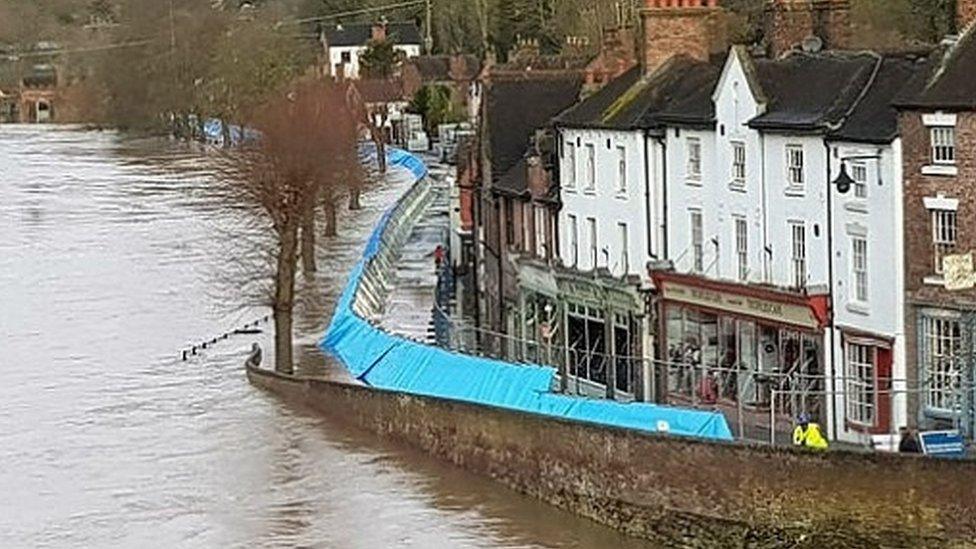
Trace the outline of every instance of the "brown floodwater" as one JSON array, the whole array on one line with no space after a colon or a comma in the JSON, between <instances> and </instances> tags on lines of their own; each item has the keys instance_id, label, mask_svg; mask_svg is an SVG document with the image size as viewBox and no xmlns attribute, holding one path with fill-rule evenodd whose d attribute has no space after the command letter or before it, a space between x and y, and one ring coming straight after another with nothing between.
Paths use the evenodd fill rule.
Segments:
<instances>
[{"instance_id":1,"label":"brown floodwater","mask_svg":"<svg viewBox=\"0 0 976 549\"><path fill-rule=\"evenodd\" d=\"M241 362L252 340L266 341L266 334L230 337L184 362L180 350L268 314L262 307L241 307L243 295L232 291L236 258L253 254L254 227L222 190L209 152L199 146L64 127L0 126L0 547L489 547L645 547L636 541L399 446L285 403L248 385ZM378 213L403 190L404 180L375 185L364 197L364 211L343 215L341 236L320 242L320 273L302 284L303 294L312 296L297 321L302 368L314 370L326 363L314 346L326 326L328 310Z\"/></svg>"}]
</instances>

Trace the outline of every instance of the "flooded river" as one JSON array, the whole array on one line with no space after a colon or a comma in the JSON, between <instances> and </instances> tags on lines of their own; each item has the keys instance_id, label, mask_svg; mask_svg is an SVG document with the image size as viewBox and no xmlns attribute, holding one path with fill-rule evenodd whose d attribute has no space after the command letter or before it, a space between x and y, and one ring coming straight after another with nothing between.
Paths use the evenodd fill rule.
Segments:
<instances>
[{"instance_id":1,"label":"flooded river","mask_svg":"<svg viewBox=\"0 0 976 549\"><path fill-rule=\"evenodd\" d=\"M0 547L247 547L300 546L354 548L422 547L642 547L613 532L344 425L319 418L249 386L240 363L255 336L235 336L184 362L180 350L267 314L263 308L239 308L240 297L227 291L226 268L248 237L201 148L174 142L71 129L0 125ZM327 311L377 214L403 189L381 185L364 195L364 212L343 219L341 237L321 243L321 272L304 290L316 296L297 320L303 368L322 368L323 360L313 346L325 327Z\"/></svg>"}]
</instances>

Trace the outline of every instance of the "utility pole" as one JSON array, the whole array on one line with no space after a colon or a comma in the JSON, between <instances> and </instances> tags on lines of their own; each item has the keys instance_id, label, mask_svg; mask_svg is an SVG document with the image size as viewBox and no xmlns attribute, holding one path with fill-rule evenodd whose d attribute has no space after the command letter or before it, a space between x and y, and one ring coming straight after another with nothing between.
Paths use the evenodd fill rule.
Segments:
<instances>
[{"instance_id":1,"label":"utility pole","mask_svg":"<svg viewBox=\"0 0 976 549\"><path fill-rule=\"evenodd\" d=\"M432 52L433 43L432 32L432 0L426 0L425 4L426 10L426 21L425 50L429 56Z\"/></svg>"}]
</instances>

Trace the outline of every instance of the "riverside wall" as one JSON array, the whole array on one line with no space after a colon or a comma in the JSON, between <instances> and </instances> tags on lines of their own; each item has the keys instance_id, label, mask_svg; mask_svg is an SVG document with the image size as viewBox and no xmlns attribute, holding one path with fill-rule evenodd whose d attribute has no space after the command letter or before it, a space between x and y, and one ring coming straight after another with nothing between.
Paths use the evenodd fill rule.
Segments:
<instances>
[{"instance_id":1,"label":"riverside wall","mask_svg":"<svg viewBox=\"0 0 976 549\"><path fill-rule=\"evenodd\" d=\"M895 455L836 452L815 454L784 448L704 441L561 420L499 408L326 381L295 378L248 367L250 382L287 400L336 417L388 439L400 441L522 492L632 535L656 541L665 547L976 547L976 463Z\"/></svg>"}]
</instances>

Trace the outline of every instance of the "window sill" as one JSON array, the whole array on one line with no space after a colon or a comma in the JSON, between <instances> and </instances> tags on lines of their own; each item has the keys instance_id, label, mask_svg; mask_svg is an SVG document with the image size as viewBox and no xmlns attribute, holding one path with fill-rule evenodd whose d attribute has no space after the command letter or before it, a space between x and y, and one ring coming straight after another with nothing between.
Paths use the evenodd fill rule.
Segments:
<instances>
[{"instance_id":1,"label":"window sill","mask_svg":"<svg viewBox=\"0 0 976 549\"><path fill-rule=\"evenodd\" d=\"M852 313L861 315L866 316L870 315L870 311L867 304L859 302L848 302L846 305L846 310Z\"/></svg>"},{"instance_id":2,"label":"window sill","mask_svg":"<svg viewBox=\"0 0 976 549\"><path fill-rule=\"evenodd\" d=\"M593 189L585 189L581 192L585 195L591 196L595 196L596 194L596 190L595 188Z\"/></svg>"},{"instance_id":3,"label":"window sill","mask_svg":"<svg viewBox=\"0 0 976 549\"><path fill-rule=\"evenodd\" d=\"M737 181L733 180L733 181L729 183L729 190L741 193L745 193L747 189L744 181Z\"/></svg>"},{"instance_id":4,"label":"window sill","mask_svg":"<svg viewBox=\"0 0 976 549\"><path fill-rule=\"evenodd\" d=\"M793 197L801 197L805 196L805 189L802 187L787 187L785 190L785 195Z\"/></svg>"},{"instance_id":5,"label":"window sill","mask_svg":"<svg viewBox=\"0 0 976 549\"><path fill-rule=\"evenodd\" d=\"M944 277L940 275L930 275L923 278L923 284L927 285L936 286L944 286L945 282Z\"/></svg>"},{"instance_id":6,"label":"window sill","mask_svg":"<svg viewBox=\"0 0 976 549\"><path fill-rule=\"evenodd\" d=\"M565 186L560 189L563 191L572 194L577 194L577 189L575 186L569 187L570 186Z\"/></svg>"},{"instance_id":7,"label":"window sill","mask_svg":"<svg viewBox=\"0 0 976 549\"><path fill-rule=\"evenodd\" d=\"M844 208L848 211L856 213L860 213L864 214L868 213L868 209L866 201L863 199L855 199L845 203Z\"/></svg>"},{"instance_id":8,"label":"window sill","mask_svg":"<svg viewBox=\"0 0 976 549\"><path fill-rule=\"evenodd\" d=\"M628 195L626 191L619 191L615 193L614 198L618 200L622 200L624 201L628 200Z\"/></svg>"},{"instance_id":9,"label":"window sill","mask_svg":"<svg viewBox=\"0 0 976 549\"><path fill-rule=\"evenodd\" d=\"M947 165L934 164L921 167L921 172L923 175L942 176L958 176L958 167L955 165Z\"/></svg>"},{"instance_id":10,"label":"window sill","mask_svg":"<svg viewBox=\"0 0 976 549\"><path fill-rule=\"evenodd\" d=\"M694 186L698 187L702 186L702 180L699 176L699 178L687 178L686 181L686 185L690 186Z\"/></svg>"}]
</instances>

